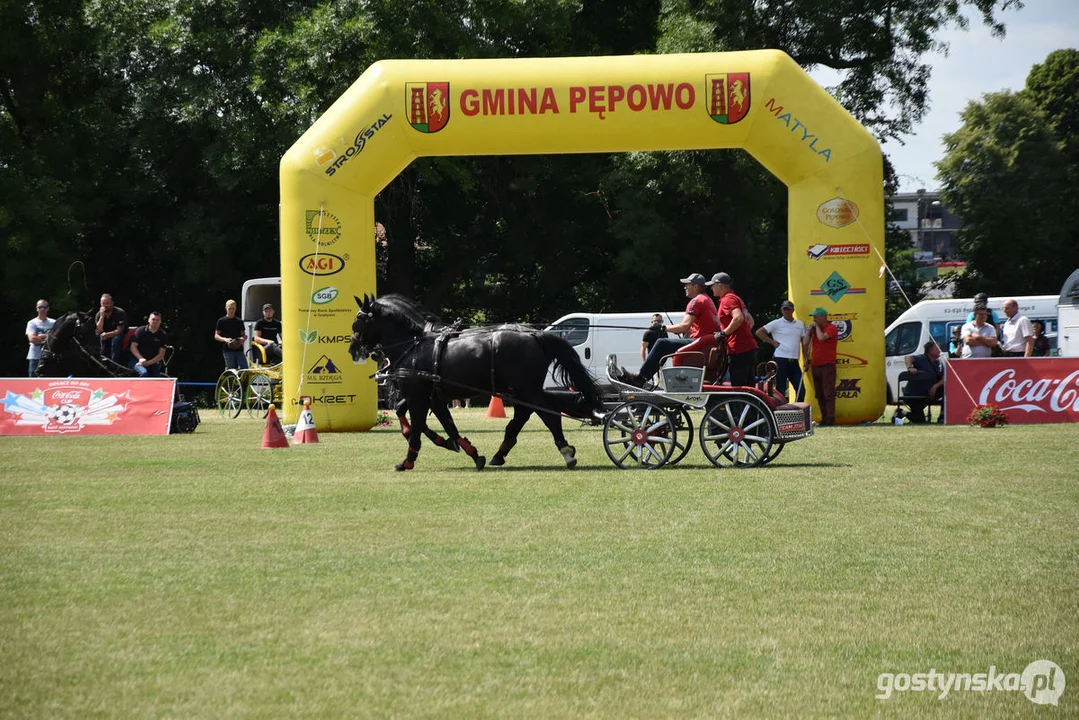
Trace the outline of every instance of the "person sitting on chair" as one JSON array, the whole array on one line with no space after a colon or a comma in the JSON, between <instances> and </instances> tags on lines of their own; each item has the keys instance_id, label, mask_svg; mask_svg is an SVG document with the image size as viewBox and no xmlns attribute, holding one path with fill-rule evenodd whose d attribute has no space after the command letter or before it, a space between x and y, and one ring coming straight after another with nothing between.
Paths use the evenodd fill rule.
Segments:
<instances>
[{"instance_id":1,"label":"person sitting on chair","mask_svg":"<svg viewBox=\"0 0 1079 720\"><path fill-rule=\"evenodd\" d=\"M911 411L908 415L912 423L923 424L927 422L925 410L929 404L943 404L944 372L940 348L935 341L931 340L925 344L923 354L910 356L905 359L906 367L910 377L905 387L906 403ZM943 417L943 407L939 417Z\"/></svg>"},{"instance_id":2,"label":"person sitting on chair","mask_svg":"<svg viewBox=\"0 0 1079 720\"><path fill-rule=\"evenodd\" d=\"M274 308L272 304L267 303L262 306L263 318L254 324L254 335L252 342L261 346L265 350L266 363L275 364L282 362L281 336L282 328L281 322L274 317Z\"/></svg>"},{"instance_id":3,"label":"person sitting on chair","mask_svg":"<svg viewBox=\"0 0 1079 720\"><path fill-rule=\"evenodd\" d=\"M130 346L130 351L133 357L131 367L137 372L140 377L160 377L162 369L162 363L165 357L168 340L166 332L161 328L162 318L161 313L155 311L148 316L148 324L138 328L133 335Z\"/></svg>"}]
</instances>

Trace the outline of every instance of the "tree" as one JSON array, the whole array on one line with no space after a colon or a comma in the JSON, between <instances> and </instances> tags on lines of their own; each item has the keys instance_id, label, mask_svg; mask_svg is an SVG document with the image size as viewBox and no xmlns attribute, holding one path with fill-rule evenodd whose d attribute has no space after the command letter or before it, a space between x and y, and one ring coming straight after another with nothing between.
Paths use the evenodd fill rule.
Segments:
<instances>
[{"instance_id":1,"label":"tree","mask_svg":"<svg viewBox=\"0 0 1079 720\"><path fill-rule=\"evenodd\" d=\"M1071 150L1070 135L1062 137L1058 132L1069 132L1079 67L1079 52L1054 53L1045 66L1036 66L1024 91L986 94L980 101L969 103L961 115L963 126L945 137L946 156L937 164L942 182L942 198L966 223L958 233L959 246L968 268L958 282L957 293L966 294L982 290L1010 294L1057 293L1067 275L1079 264L1079 245L1075 241L1075 224L1079 217L1074 186L1079 167Z\"/></svg>"}]
</instances>

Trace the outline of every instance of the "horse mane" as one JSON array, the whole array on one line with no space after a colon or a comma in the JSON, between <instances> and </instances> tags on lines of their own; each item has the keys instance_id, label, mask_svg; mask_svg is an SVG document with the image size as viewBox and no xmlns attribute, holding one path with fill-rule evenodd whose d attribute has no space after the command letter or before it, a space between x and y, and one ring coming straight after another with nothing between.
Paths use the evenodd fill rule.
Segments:
<instances>
[{"instance_id":1,"label":"horse mane","mask_svg":"<svg viewBox=\"0 0 1079 720\"><path fill-rule=\"evenodd\" d=\"M437 316L413 299L400 294L388 294L377 299L374 303L383 315L387 317L409 325L416 333L424 331L429 324L439 327L442 323Z\"/></svg>"}]
</instances>

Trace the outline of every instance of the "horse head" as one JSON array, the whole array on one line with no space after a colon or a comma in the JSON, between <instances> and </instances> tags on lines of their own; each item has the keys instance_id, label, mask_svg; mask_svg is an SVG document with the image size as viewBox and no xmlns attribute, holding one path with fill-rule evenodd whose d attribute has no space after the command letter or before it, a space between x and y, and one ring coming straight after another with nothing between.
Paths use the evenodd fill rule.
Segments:
<instances>
[{"instance_id":1,"label":"horse head","mask_svg":"<svg viewBox=\"0 0 1079 720\"><path fill-rule=\"evenodd\" d=\"M96 332L96 326L92 315L78 311L74 311L62 316L56 323L50 332L46 341L45 349L55 353L64 353L72 349L72 344L76 343L95 355L99 353L100 347L100 342Z\"/></svg>"},{"instance_id":2,"label":"horse head","mask_svg":"<svg viewBox=\"0 0 1079 720\"><path fill-rule=\"evenodd\" d=\"M376 309L374 303L374 298L365 294L362 300L358 297L354 296L359 308L352 326L353 333L349 348L349 352L354 362L358 363L375 354L379 339L378 333L374 322Z\"/></svg>"}]
</instances>

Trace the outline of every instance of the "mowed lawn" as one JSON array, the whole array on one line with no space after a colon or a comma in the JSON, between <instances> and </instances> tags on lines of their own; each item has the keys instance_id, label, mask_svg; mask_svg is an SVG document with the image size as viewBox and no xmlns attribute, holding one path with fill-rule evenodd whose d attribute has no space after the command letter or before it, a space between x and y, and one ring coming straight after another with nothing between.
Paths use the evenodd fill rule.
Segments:
<instances>
[{"instance_id":1,"label":"mowed lawn","mask_svg":"<svg viewBox=\"0 0 1079 720\"><path fill-rule=\"evenodd\" d=\"M208 411L193 435L145 438L0 438L0 715L24 717L387 717L975 716L1079 715L1079 432L1075 426L825 428L787 448L771 467L743 471L717 470L695 446L682 465L650 472L619 471L608 461L598 428L570 427L581 465L567 471L543 426L534 419L504 467L475 472L469 459L425 444L415 471L393 473L406 448L396 430L322 436L321 444L260 450L263 424L249 419L225 420ZM1056 662L1070 681L1058 707L1037 707L1019 692L897 692L887 701L875 698L880 673L1016 672L1039 658ZM473 442L490 457L499 444L503 424L472 410L454 413Z\"/></svg>"}]
</instances>

